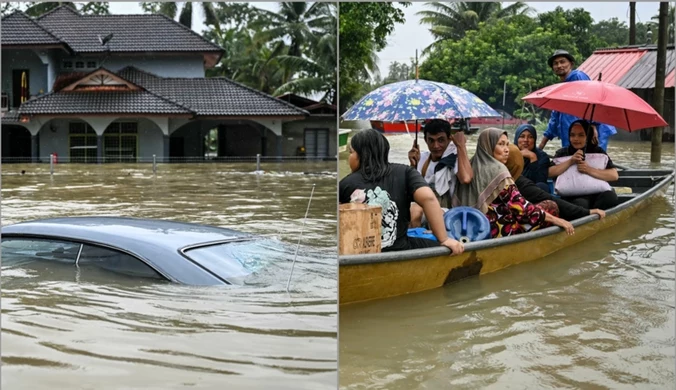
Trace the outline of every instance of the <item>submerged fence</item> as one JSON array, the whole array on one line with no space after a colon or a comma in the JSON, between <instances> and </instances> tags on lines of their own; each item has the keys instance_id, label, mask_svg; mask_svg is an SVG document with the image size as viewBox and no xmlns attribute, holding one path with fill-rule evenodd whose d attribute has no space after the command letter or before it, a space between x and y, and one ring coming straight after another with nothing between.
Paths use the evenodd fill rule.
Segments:
<instances>
[{"instance_id":1,"label":"submerged fence","mask_svg":"<svg viewBox=\"0 0 676 390\"><path fill-rule=\"evenodd\" d=\"M20 159L3 158L2 175L22 174L52 175L56 173L60 175L81 174L102 174L102 172L114 172L118 170L140 173L149 169L153 175L174 171L179 164L194 163L206 164L220 170L219 165L224 166L227 171L269 173L277 173L285 171L299 171L309 174L333 175L337 173L337 158L321 158L290 156L252 156L205 159L195 158L162 158L155 156L148 158L123 161L103 161L99 163L77 159L63 161L55 155L51 155L36 161L29 159ZM162 166L167 167L170 164L172 168L163 170ZM6 164L6 159L15 164ZM206 169L212 171L211 167Z\"/></svg>"},{"instance_id":2,"label":"submerged fence","mask_svg":"<svg viewBox=\"0 0 676 390\"><path fill-rule=\"evenodd\" d=\"M2 157L2 163L26 163L47 164L51 163L60 164L66 163L79 164L102 164L125 163L203 163L254 162L258 161L263 162L288 162L293 161L297 162L310 161L314 162L327 161L337 161L337 156L259 156L235 156L213 157L163 157L157 156L130 158L101 158L100 160L95 158L74 158L50 155L31 158L33 157Z\"/></svg>"}]
</instances>

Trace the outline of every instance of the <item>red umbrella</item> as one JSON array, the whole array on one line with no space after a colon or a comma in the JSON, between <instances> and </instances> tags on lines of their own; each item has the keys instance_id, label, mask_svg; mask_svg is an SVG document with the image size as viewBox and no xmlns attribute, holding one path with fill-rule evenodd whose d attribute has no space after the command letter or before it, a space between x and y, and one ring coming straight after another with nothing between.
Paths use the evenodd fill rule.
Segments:
<instances>
[{"instance_id":1,"label":"red umbrella","mask_svg":"<svg viewBox=\"0 0 676 390\"><path fill-rule=\"evenodd\" d=\"M561 83L546 87L527 95L523 99L543 109L554 110L588 120L615 126L632 132L639 129L668 126L667 122L646 102L628 89L605 82L599 81L572 81Z\"/></svg>"}]
</instances>

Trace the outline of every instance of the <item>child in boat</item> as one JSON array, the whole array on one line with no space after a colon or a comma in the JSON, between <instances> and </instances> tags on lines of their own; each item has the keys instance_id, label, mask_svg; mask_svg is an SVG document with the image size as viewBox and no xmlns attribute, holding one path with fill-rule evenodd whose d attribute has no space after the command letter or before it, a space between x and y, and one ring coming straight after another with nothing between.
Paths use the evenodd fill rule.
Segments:
<instances>
[{"instance_id":1,"label":"child in boat","mask_svg":"<svg viewBox=\"0 0 676 390\"><path fill-rule=\"evenodd\" d=\"M382 206L381 247L383 252L402 250L442 245L447 247L455 254L461 254L464 249L463 244L448 237L443 220L443 213L433 192L420 174L412 167L401 164L389 163L388 158L390 146L385 136L376 130L371 129L361 131L354 135L350 141L348 162L352 173L341 180L339 184L339 203L356 202ZM413 201L420 205L427 216L431 229L438 241L408 237L407 233L410 220L410 206Z\"/></svg>"},{"instance_id":2,"label":"child in boat","mask_svg":"<svg viewBox=\"0 0 676 390\"><path fill-rule=\"evenodd\" d=\"M607 155L605 151L594 142L594 132L589 122L582 120L577 120L572 123L569 129L569 137L570 145L559 149L555 154L554 158L572 156L571 158L557 165L553 162L549 169L549 177L555 178L561 175L574 165L576 166L578 172L592 177L599 180L609 182L617 181L619 177L617 170L609 156L604 169L600 169L592 168L587 162L585 156L590 153ZM598 209L607 210L619 204L618 196L612 189L589 195L561 197L565 200L588 209Z\"/></svg>"},{"instance_id":3,"label":"child in boat","mask_svg":"<svg viewBox=\"0 0 676 390\"><path fill-rule=\"evenodd\" d=\"M488 218L491 225L491 234L492 238L508 236L535 230L553 224L561 227L570 235L574 234L574 229L571 223L546 212L540 207L527 201L519 192L510 173L505 164L509 157L509 142L505 131L495 128L489 128L480 133L475 154L471 160L471 164L474 175L473 180L468 184L459 183L455 193L453 205L474 207L482 211Z\"/></svg>"}]
</instances>

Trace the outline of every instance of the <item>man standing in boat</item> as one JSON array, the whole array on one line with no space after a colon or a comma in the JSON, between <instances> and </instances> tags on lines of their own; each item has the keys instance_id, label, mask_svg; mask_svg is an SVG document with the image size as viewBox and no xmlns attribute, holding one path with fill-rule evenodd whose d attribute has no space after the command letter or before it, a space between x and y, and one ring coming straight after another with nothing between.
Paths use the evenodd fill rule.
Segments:
<instances>
[{"instance_id":1,"label":"man standing in boat","mask_svg":"<svg viewBox=\"0 0 676 390\"><path fill-rule=\"evenodd\" d=\"M573 69L575 62L574 57L565 50L556 50L554 54L548 59L548 64L555 74L560 78L561 82L566 82L584 80L590 81L589 76L579 69ZM560 138L564 148L569 146L568 131L571 124L580 118L568 114L552 111L547 129L544 133L540 143L539 148L543 150L549 139ZM594 127L595 133L595 138L598 144L603 150L607 150L608 141L611 136L617 133L615 127L605 124L601 124Z\"/></svg>"},{"instance_id":2,"label":"man standing in boat","mask_svg":"<svg viewBox=\"0 0 676 390\"><path fill-rule=\"evenodd\" d=\"M445 210L451 207L451 200L458 180L463 183L467 184L471 182L473 174L466 146L466 138L463 132L451 133L451 124L443 119L432 119L424 125L423 132L424 140L429 150L421 153L418 144L414 141L413 147L408 154L410 164L418 170L433 190L441 206ZM412 204L411 211L411 227L421 227L423 214L422 209L416 204Z\"/></svg>"}]
</instances>

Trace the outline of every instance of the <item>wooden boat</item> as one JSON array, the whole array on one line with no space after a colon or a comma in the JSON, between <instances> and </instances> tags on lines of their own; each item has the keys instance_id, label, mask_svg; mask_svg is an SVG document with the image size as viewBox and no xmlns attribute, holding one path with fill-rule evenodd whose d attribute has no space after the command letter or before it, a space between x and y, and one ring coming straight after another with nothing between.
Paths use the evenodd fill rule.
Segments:
<instances>
[{"instance_id":1,"label":"wooden boat","mask_svg":"<svg viewBox=\"0 0 676 390\"><path fill-rule=\"evenodd\" d=\"M451 257L447 248L442 247L385 253L339 256L339 301L341 305L402 295L437 288L468 277L493 272L517 264L542 258L559 250L588 239L598 232L625 221L657 197L663 195L674 179L674 171L664 170L642 170L627 169L619 171L619 180L611 184L615 187L631 188L631 192L618 190L619 205L606 211L606 217L601 219L595 214L571 222L575 227L575 234L570 236L557 226L515 236L480 241L466 244L464 254Z\"/></svg>"},{"instance_id":2,"label":"wooden boat","mask_svg":"<svg viewBox=\"0 0 676 390\"><path fill-rule=\"evenodd\" d=\"M407 121L405 124L403 121L397 122L370 121L372 128L380 131L386 133L413 133L416 131L416 127L419 132L422 132L422 128L423 120L416 121L412 121ZM465 133L468 135L476 134L479 131L480 127L476 126L469 126ZM457 130L458 126L451 127Z\"/></svg>"}]
</instances>

